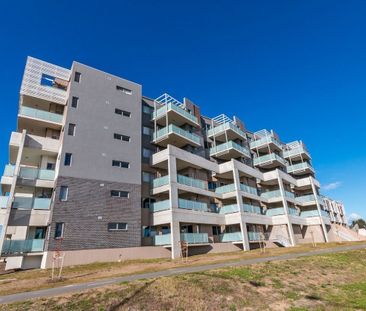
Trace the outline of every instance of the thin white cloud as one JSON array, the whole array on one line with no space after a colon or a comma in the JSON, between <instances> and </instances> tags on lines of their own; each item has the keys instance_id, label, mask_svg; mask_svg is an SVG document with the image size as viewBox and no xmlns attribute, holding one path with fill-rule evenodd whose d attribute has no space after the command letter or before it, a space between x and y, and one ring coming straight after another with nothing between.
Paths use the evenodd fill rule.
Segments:
<instances>
[{"instance_id":1,"label":"thin white cloud","mask_svg":"<svg viewBox=\"0 0 366 311\"><path fill-rule=\"evenodd\" d=\"M339 188L342 184L342 182L341 181L338 181L334 182L327 184L322 187L325 191L333 190Z\"/></svg>"},{"instance_id":2,"label":"thin white cloud","mask_svg":"<svg viewBox=\"0 0 366 311\"><path fill-rule=\"evenodd\" d=\"M348 224L350 224L355 220L362 219L362 218L359 214L355 213L351 213L347 218Z\"/></svg>"}]
</instances>

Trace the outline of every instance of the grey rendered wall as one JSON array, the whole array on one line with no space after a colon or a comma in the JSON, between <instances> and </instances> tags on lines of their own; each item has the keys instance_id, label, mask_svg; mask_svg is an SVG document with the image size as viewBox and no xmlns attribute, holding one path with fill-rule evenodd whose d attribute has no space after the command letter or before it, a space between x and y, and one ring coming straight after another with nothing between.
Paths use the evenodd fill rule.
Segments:
<instances>
[{"instance_id":1,"label":"grey rendered wall","mask_svg":"<svg viewBox=\"0 0 366 311\"><path fill-rule=\"evenodd\" d=\"M67 115L60 170L59 175L71 177L141 184L141 86L132 82L114 76L75 62L72 69L69 103L67 107ZM112 166L112 160L122 160L130 163L130 169L118 169ZM67 168L63 165L65 152L73 153L72 166ZM114 133L126 135L131 137L131 142L118 141L113 138ZM76 131L75 136L67 136L68 123L76 124ZM131 112L131 119L114 113L116 108ZM77 109L71 107L71 96L79 97L79 101ZM116 89L116 85L132 90L132 95L128 95ZM74 82L74 71L81 72L81 83Z\"/></svg>"},{"instance_id":2,"label":"grey rendered wall","mask_svg":"<svg viewBox=\"0 0 366 311\"><path fill-rule=\"evenodd\" d=\"M134 247L140 246L141 238L141 86L132 82L128 81L78 63L73 62L66 121L61 156L61 162L56 187L55 201L53 207L47 249L55 250L60 242L54 239L56 221L65 223L64 238L62 242L62 250L69 250ZM128 231L120 231L108 232L107 227L109 222L128 222ZM69 186L69 196L67 202L60 202L59 197L60 186ZM111 197L110 190L121 190L130 192L129 198L119 198ZM131 163L129 168L112 167L112 160L125 161ZM64 166L64 158L66 152L72 153L72 163L71 167ZM131 137L131 141L127 142L114 139L114 133L126 135ZM67 132L69 122L76 125L75 136L69 136ZM131 112L131 117L125 117L115 113L115 108ZM116 89L117 85L133 91L131 96L121 91ZM71 106L71 100L73 96L78 97L79 101L76 109ZM74 82L74 75L76 71L81 73L81 83Z\"/></svg>"}]
</instances>

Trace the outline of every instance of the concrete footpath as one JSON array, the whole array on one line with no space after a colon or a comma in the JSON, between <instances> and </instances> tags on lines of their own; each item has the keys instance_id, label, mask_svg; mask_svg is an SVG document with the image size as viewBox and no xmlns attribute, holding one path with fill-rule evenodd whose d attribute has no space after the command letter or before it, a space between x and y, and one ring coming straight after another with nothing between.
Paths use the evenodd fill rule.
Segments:
<instances>
[{"instance_id":1,"label":"concrete footpath","mask_svg":"<svg viewBox=\"0 0 366 311\"><path fill-rule=\"evenodd\" d=\"M341 246L332 248L316 250L308 252L301 253L287 254L275 256L250 259L246 259L235 261L212 264L196 266L191 266L175 268L156 272L136 274L108 279L64 286L28 292L24 292L5 296L0 296L0 304L18 302L30 299L40 298L68 294L109 285L111 285L122 282L128 282L143 279L149 279L180 274L200 272L214 269L249 265L266 262L273 261L294 259L304 257L334 253L353 250L366 249L366 243L349 246Z\"/></svg>"}]
</instances>

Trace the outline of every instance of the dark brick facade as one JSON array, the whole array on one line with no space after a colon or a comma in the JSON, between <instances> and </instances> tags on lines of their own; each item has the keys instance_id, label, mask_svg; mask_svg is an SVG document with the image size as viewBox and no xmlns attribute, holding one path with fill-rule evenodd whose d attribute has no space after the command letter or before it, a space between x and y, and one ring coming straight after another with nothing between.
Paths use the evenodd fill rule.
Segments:
<instances>
[{"instance_id":1,"label":"dark brick facade","mask_svg":"<svg viewBox=\"0 0 366 311\"><path fill-rule=\"evenodd\" d=\"M112 182L65 177L60 176L57 181L56 193L52 216L52 220L50 228L50 238L48 244L47 249L51 251L56 249L59 245L58 241L54 239L56 222L61 222L65 223L64 236L62 243L62 250L98 249L103 248L114 248L135 247L141 245L141 185ZM128 223L128 231L108 231L108 222L123 222ZM68 195L68 200L65 202L59 200L60 186L68 186L69 190ZM129 198L123 198L111 197L111 190L118 190L129 191Z\"/></svg>"}]
</instances>

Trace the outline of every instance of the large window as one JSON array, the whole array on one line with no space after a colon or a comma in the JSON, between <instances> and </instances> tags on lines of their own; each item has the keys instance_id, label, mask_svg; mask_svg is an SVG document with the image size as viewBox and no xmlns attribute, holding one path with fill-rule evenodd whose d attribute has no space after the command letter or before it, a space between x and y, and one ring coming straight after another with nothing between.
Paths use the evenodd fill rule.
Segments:
<instances>
[{"instance_id":1,"label":"large window","mask_svg":"<svg viewBox=\"0 0 366 311\"><path fill-rule=\"evenodd\" d=\"M143 157L145 158L149 158L151 157L153 152L152 151L151 149L143 148Z\"/></svg>"},{"instance_id":2,"label":"large window","mask_svg":"<svg viewBox=\"0 0 366 311\"><path fill-rule=\"evenodd\" d=\"M59 197L60 201L67 201L68 197L68 186L61 186L60 188L60 192Z\"/></svg>"},{"instance_id":3,"label":"large window","mask_svg":"<svg viewBox=\"0 0 366 311\"><path fill-rule=\"evenodd\" d=\"M65 153L64 165L67 166L71 166L72 162L72 154L70 153Z\"/></svg>"},{"instance_id":4,"label":"large window","mask_svg":"<svg viewBox=\"0 0 366 311\"><path fill-rule=\"evenodd\" d=\"M128 224L126 223L108 223L108 231L127 231L128 229Z\"/></svg>"},{"instance_id":5,"label":"large window","mask_svg":"<svg viewBox=\"0 0 366 311\"><path fill-rule=\"evenodd\" d=\"M130 136L120 134L116 133L114 133L114 139L120 140L128 142L130 142Z\"/></svg>"},{"instance_id":6,"label":"large window","mask_svg":"<svg viewBox=\"0 0 366 311\"><path fill-rule=\"evenodd\" d=\"M129 198L129 192L127 191L115 190L111 190L111 196L114 197L125 198Z\"/></svg>"},{"instance_id":7,"label":"large window","mask_svg":"<svg viewBox=\"0 0 366 311\"><path fill-rule=\"evenodd\" d=\"M129 168L129 162L114 160L112 160L112 166L115 167L125 168Z\"/></svg>"},{"instance_id":8,"label":"large window","mask_svg":"<svg viewBox=\"0 0 366 311\"><path fill-rule=\"evenodd\" d=\"M64 230L65 224L61 222L57 223L56 222L55 232L55 236L54 234L55 239L59 239L64 237Z\"/></svg>"}]
</instances>

